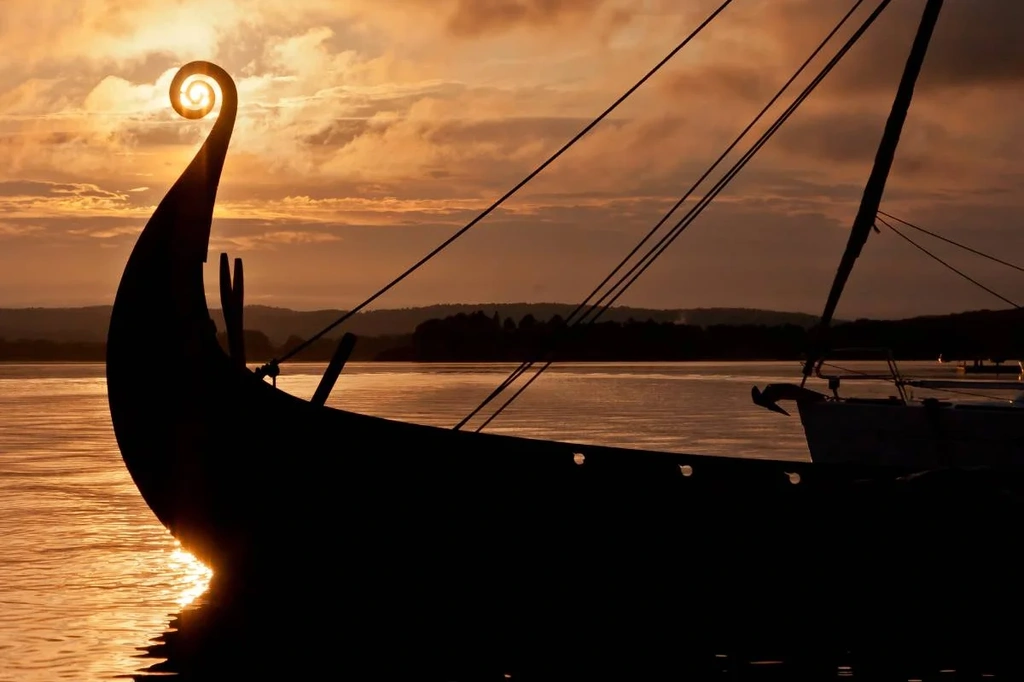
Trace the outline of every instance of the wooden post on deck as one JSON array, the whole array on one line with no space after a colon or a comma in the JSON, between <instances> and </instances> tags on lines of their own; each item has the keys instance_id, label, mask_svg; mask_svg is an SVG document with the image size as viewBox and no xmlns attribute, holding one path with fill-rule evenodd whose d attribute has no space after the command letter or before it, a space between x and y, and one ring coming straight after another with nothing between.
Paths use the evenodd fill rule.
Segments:
<instances>
[{"instance_id":1,"label":"wooden post on deck","mask_svg":"<svg viewBox=\"0 0 1024 682\"><path fill-rule=\"evenodd\" d=\"M340 341L320 382L310 402L317 405L324 405L332 390L344 366L354 347L357 337L351 333L345 333Z\"/></svg>"},{"instance_id":2,"label":"wooden post on deck","mask_svg":"<svg viewBox=\"0 0 1024 682\"><path fill-rule=\"evenodd\" d=\"M245 352L243 316L244 296L244 277L241 257L234 260L234 277L229 270L229 262L227 253L222 253L220 260L220 292L222 308L228 340L229 354L234 364L243 369L246 363Z\"/></svg>"}]
</instances>

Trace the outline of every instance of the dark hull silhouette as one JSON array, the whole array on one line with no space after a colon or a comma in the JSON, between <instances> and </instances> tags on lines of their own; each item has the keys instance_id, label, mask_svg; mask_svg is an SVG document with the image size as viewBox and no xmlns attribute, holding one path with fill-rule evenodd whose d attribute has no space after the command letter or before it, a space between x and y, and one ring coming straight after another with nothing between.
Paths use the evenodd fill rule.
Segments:
<instances>
[{"instance_id":1,"label":"dark hull silhouette","mask_svg":"<svg viewBox=\"0 0 1024 682\"><path fill-rule=\"evenodd\" d=\"M200 62L183 67L171 88L174 94L188 73L207 73L219 82L225 101L209 139L151 217L126 266L113 309L108 340L107 375L112 424L126 465L151 510L185 548L238 585L315 586L317 606L358 629L346 648L353 657L369 642L417 641L416 651L539 661L542 652L557 653L570 669L586 658L590 667L614 660L635 666L677 655L680 649L748 635L762 642L872 641L895 637L997 636L996 622L984 619L995 599L1007 608L1016 595L1010 575L1022 485L1016 474L960 470L911 475L900 469L673 454L520 438L427 427L332 409L290 396L258 378L219 347L205 299L203 277L214 199L237 105L233 83L220 68Z\"/></svg>"}]
</instances>

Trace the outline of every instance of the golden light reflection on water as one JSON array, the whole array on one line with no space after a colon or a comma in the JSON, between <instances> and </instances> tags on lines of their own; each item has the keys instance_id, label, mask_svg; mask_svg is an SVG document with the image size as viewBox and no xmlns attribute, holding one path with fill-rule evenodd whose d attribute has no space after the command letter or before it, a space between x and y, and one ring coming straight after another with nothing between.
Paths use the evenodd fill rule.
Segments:
<instances>
[{"instance_id":1,"label":"golden light reflection on water","mask_svg":"<svg viewBox=\"0 0 1024 682\"><path fill-rule=\"evenodd\" d=\"M212 572L179 546L146 506L122 462L111 428L102 365L0 365L0 638L0 682L49 682L57 679L110 680L140 668L137 649L166 630L171 617L206 591Z\"/></svg>"},{"instance_id":2,"label":"golden light reflection on water","mask_svg":"<svg viewBox=\"0 0 1024 682\"><path fill-rule=\"evenodd\" d=\"M179 576L183 584L181 593L176 601L179 607L183 608L191 604L197 598L207 590L213 574L212 570L207 567L185 550L176 542L177 547L170 553L169 568L172 573Z\"/></svg>"}]
</instances>

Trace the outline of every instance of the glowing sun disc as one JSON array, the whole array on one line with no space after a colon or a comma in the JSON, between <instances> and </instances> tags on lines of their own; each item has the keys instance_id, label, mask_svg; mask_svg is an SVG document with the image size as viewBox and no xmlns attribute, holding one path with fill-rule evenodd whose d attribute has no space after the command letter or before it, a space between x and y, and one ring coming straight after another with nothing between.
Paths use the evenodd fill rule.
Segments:
<instances>
[{"instance_id":1,"label":"glowing sun disc","mask_svg":"<svg viewBox=\"0 0 1024 682\"><path fill-rule=\"evenodd\" d=\"M194 112L198 112L202 115L212 110L217 99L217 93L212 83L200 79L196 79L183 86L178 96L178 100L183 108Z\"/></svg>"},{"instance_id":2,"label":"glowing sun disc","mask_svg":"<svg viewBox=\"0 0 1024 682\"><path fill-rule=\"evenodd\" d=\"M200 81L196 81L189 86L186 92L189 103L195 106L202 106L208 100L210 91L210 86Z\"/></svg>"}]
</instances>

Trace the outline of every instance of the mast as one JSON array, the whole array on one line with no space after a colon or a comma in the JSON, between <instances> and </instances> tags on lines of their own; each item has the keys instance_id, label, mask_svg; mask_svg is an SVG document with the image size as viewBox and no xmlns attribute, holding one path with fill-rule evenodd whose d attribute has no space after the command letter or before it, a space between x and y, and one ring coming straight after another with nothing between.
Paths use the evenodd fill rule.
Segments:
<instances>
[{"instance_id":1,"label":"mast","mask_svg":"<svg viewBox=\"0 0 1024 682\"><path fill-rule=\"evenodd\" d=\"M872 170L867 181L860 206L853 223L846 249L839 265L821 318L814 331L814 336L803 371L803 384L811 373L814 365L824 348L827 332L844 287L874 224L902 130L908 113L914 90L936 22L943 4L943 0L928 0L899 85L876 155Z\"/></svg>"}]
</instances>

